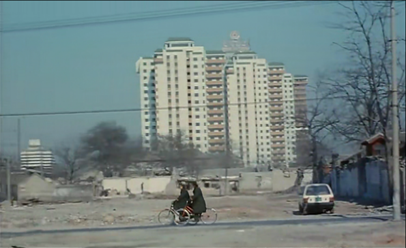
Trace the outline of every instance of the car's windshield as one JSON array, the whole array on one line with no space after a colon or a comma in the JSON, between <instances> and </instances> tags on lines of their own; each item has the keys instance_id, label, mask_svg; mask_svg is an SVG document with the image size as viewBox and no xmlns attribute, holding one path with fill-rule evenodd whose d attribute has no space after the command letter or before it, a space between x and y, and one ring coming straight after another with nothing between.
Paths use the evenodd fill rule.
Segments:
<instances>
[{"instance_id":1,"label":"car's windshield","mask_svg":"<svg viewBox=\"0 0 406 248\"><path fill-rule=\"evenodd\" d=\"M307 188L306 195L321 195L330 194L330 192L329 188L325 185L318 185L316 186L311 186Z\"/></svg>"}]
</instances>

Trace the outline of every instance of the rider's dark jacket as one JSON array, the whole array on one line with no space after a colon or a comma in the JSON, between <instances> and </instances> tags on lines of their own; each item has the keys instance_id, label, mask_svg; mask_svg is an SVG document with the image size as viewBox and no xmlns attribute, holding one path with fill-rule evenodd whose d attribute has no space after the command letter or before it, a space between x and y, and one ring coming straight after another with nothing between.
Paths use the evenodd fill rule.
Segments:
<instances>
[{"instance_id":1,"label":"rider's dark jacket","mask_svg":"<svg viewBox=\"0 0 406 248\"><path fill-rule=\"evenodd\" d=\"M201 190L199 187L195 187L193 191L193 194L192 201L193 199L192 206L194 213L199 214L206 212L206 204Z\"/></svg>"},{"instance_id":2,"label":"rider's dark jacket","mask_svg":"<svg viewBox=\"0 0 406 248\"><path fill-rule=\"evenodd\" d=\"M180 192L180 194L174 203L174 208L177 210L185 207L187 203L190 199L190 197L188 191L184 188L182 188Z\"/></svg>"}]
</instances>

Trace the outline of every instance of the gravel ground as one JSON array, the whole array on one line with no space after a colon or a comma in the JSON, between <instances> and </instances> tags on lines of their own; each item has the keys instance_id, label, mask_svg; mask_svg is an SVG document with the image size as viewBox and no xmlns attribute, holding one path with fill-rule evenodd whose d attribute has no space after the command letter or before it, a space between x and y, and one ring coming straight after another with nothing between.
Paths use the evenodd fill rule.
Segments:
<instances>
[{"instance_id":1,"label":"gravel ground","mask_svg":"<svg viewBox=\"0 0 406 248\"><path fill-rule=\"evenodd\" d=\"M89 232L54 234L40 234L9 238L2 238L1 247L17 246L26 248L31 247L56 247L105 248L156 247L405 247L405 222L377 222L379 223L359 224L310 225L270 226L196 226L149 229L128 230L97 232Z\"/></svg>"},{"instance_id":2,"label":"gravel ground","mask_svg":"<svg viewBox=\"0 0 406 248\"><path fill-rule=\"evenodd\" d=\"M113 198L86 203L79 203L52 205L37 205L29 207L20 207L3 209L0 213L0 229L5 230L25 229L40 228L63 228L86 227L94 227L114 225L135 225L156 224L159 211L169 206L171 201L168 199L143 199ZM294 195L248 195L221 197L206 197L208 207L215 208L218 212L219 220L247 220L292 218L296 214L298 197ZM341 201L337 201L335 214L341 215L362 214L369 214L372 210L356 204Z\"/></svg>"}]
</instances>

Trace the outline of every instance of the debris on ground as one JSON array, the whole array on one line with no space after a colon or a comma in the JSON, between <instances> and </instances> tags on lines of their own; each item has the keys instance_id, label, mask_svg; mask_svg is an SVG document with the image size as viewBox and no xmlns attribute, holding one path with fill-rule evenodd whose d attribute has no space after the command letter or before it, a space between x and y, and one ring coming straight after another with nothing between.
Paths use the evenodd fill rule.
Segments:
<instances>
[{"instance_id":1,"label":"debris on ground","mask_svg":"<svg viewBox=\"0 0 406 248\"><path fill-rule=\"evenodd\" d=\"M18 207L12 206L5 209L6 203L1 208L6 211L1 213L2 222L0 224L1 228L29 228L39 226L43 226L59 228L66 226L74 226L93 227L109 225L130 225L147 224L156 222L157 214L163 209L168 208L176 196L170 196L163 194L136 194L130 193L127 195L102 197L91 202L56 204L44 204L40 205L34 204ZM222 220L244 220L279 218L287 218L294 217L293 212L297 211L297 194L262 194L260 195L238 195L222 197L206 197L207 206L216 209L219 215ZM386 208L380 208L366 207L343 201L336 201L336 213L344 215L354 215L367 214L390 211L390 207Z\"/></svg>"}]
</instances>

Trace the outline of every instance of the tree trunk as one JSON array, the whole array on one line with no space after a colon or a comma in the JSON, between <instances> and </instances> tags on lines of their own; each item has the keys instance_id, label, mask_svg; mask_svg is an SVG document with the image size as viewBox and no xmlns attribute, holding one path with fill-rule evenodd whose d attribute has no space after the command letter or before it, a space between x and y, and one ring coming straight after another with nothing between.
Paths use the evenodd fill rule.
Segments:
<instances>
[{"instance_id":1,"label":"tree trunk","mask_svg":"<svg viewBox=\"0 0 406 248\"><path fill-rule=\"evenodd\" d=\"M318 172L318 164L317 145L316 138L314 137L312 137L312 163L313 173L313 177L312 179L313 183L318 183L319 179Z\"/></svg>"}]
</instances>

